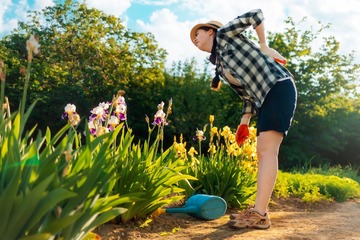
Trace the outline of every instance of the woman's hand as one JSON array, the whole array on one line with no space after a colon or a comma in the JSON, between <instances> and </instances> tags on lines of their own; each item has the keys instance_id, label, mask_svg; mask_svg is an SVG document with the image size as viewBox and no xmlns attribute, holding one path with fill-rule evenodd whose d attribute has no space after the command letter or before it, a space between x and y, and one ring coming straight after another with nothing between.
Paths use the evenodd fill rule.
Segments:
<instances>
[{"instance_id":1,"label":"woman's hand","mask_svg":"<svg viewBox=\"0 0 360 240\"><path fill-rule=\"evenodd\" d=\"M240 124L237 129L236 134L236 141L239 146L241 146L249 137L249 129L247 124Z\"/></svg>"},{"instance_id":2,"label":"woman's hand","mask_svg":"<svg viewBox=\"0 0 360 240\"><path fill-rule=\"evenodd\" d=\"M250 121L252 115L248 113L247 113L242 116L242 117L239 125L236 132L235 139L238 145L241 146L249 137L249 128L248 128Z\"/></svg>"},{"instance_id":3,"label":"woman's hand","mask_svg":"<svg viewBox=\"0 0 360 240\"><path fill-rule=\"evenodd\" d=\"M283 65L285 65L287 61L283 56L274 49L273 48L269 48L266 43L261 43L260 46L261 51L265 54L271 57L276 61Z\"/></svg>"}]
</instances>

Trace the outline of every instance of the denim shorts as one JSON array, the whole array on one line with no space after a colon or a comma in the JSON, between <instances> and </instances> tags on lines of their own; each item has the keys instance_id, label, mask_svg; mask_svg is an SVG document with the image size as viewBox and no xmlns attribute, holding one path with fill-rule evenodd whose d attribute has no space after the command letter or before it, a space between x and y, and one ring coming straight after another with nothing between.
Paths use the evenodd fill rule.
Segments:
<instances>
[{"instance_id":1,"label":"denim shorts","mask_svg":"<svg viewBox=\"0 0 360 240\"><path fill-rule=\"evenodd\" d=\"M258 111L257 130L257 136L261 132L272 130L283 133L285 137L286 136L291 125L293 119L296 106L297 102L297 93L295 85L292 79L285 79L277 82L271 89L267 95L261 107Z\"/></svg>"}]
</instances>

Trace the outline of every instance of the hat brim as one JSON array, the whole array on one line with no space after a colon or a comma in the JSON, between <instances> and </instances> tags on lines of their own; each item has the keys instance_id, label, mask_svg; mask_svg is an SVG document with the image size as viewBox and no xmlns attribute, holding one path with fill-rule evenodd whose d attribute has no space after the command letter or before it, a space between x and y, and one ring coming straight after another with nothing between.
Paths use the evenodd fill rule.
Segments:
<instances>
[{"instance_id":1,"label":"hat brim","mask_svg":"<svg viewBox=\"0 0 360 240\"><path fill-rule=\"evenodd\" d=\"M212 24L206 23L201 23L196 25L191 29L190 34L191 42L196 46L195 42L194 41L196 36L196 32L199 28L203 27L207 27L211 28L216 29L220 28L222 26L216 26Z\"/></svg>"}]
</instances>

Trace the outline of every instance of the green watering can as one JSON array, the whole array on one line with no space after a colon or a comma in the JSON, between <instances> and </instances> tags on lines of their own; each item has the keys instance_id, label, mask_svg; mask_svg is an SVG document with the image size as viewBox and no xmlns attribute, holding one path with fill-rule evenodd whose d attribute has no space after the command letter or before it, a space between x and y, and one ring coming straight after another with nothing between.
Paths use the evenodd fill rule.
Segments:
<instances>
[{"instance_id":1,"label":"green watering can","mask_svg":"<svg viewBox=\"0 0 360 240\"><path fill-rule=\"evenodd\" d=\"M177 208L169 208L159 209L155 211L155 215L158 215L162 213L186 213L198 219L211 220L219 218L224 215L227 209L227 205L225 200L218 196L202 194L197 194L192 196L188 199L183 207Z\"/></svg>"}]
</instances>

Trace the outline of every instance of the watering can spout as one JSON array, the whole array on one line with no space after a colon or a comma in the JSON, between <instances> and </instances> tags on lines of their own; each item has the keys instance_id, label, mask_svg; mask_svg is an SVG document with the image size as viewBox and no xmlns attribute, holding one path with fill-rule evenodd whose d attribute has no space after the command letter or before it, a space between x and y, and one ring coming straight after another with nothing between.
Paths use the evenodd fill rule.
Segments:
<instances>
[{"instance_id":1,"label":"watering can spout","mask_svg":"<svg viewBox=\"0 0 360 240\"><path fill-rule=\"evenodd\" d=\"M166 213L196 213L198 209L198 207L194 206L183 206L185 207L177 208L166 208Z\"/></svg>"}]
</instances>

